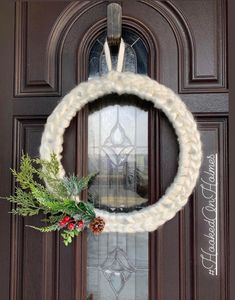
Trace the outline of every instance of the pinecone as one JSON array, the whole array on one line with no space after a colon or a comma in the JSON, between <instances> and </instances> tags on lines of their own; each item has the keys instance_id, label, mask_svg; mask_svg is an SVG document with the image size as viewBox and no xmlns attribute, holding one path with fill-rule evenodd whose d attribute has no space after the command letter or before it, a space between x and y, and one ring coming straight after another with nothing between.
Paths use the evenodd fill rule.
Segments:
<instances>
[{"instance_id":1,"label":"pinecone","mask_svg":"<svg viewBox=\"0 0 235 300\"><path fill-rule=\"evenodd\" d=\"M100 217L96 217L90 224L89 227L93 233L97 235L101 233L103 231L105 224L104 220Z\"/></svg>"}]
</instances>

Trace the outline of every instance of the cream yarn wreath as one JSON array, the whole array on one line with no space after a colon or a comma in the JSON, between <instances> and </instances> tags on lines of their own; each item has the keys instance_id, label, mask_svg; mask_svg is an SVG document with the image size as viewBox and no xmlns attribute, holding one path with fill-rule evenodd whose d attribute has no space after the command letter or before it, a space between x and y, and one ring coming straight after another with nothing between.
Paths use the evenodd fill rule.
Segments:
<instances>
[{"instance_id":1,"label":"cream yarn wreath","mask_svg":"<svg viewBox=\"0 0 235 300\"><path fill-rule=\"evenodd\" d=\"M179 146L180 150L178 164L178 170L175 178L162 197L154 204L140 210L127 213L111 213L103 210L95 209L97 215L101 216L105 221L106 225L104 231L109 232L124 232L128 233L153 231L170 219L185 205L196 184L202 159L202 154L200 137L196 123L191 113L186 106L181 100L172 90L145 76L132 73L122 72L121 73L125 46L122 40L120 47L117 67L117 71L112 71L111 59L108 44L105 43L104 48L109 72L106 76L81 83L67 94L57 106L47 120L42 137L40 149L40 157L49 161L51 153L56 153L60 162L63 149L63 135L70 122L77 112L83 108L86 104L106 95L117 93L118 95L127 94L135 95L144 100L151 101L155 107L162 110L171 122L178 137ZM66 174L61 164L59 175L61 179Z\"/></svg>"}]
</instances>

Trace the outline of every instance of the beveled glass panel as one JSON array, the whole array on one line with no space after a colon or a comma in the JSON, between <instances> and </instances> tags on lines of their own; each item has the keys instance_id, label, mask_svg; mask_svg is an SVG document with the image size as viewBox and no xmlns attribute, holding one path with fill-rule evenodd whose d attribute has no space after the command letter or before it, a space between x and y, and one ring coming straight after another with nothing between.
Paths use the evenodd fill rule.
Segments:
<instances>
[{"instance_id":1,"label":"beveled glass panel","mask_svg":"<svg viewBox=\"0 0 235 300\"><path fill-rule=\"evenodd\" d=\"M88 264L87 268L88 278L87 277L88 285L87 287L88 295L92 295L91 300L148 300L148 234L144 233L134 234L103 234L98 237L93 235L90 232L88 239Z\"/></svg>"},{"instance_id":2,"label":"beveled glass panel","mask_svg":"<svg viewBox=\"0 0 235 300\"><path fill-rule=\"evenodd\" d=\"M120 96L112 94L89 104L88 129L88 173L98 172L96 179L89 190L89 201L93 202L95 206L112 212L126 212L140 209L148 204L148 112L151 105L132 95L124 95ZM126 234L117 233L103 234L95 236L89 232L88 237L87 283L87 295L89 300L148 300L148 233ZM142 40L133 32L123 30L123 36L126 46L124 65L124 71L147 74L147 51ZM103 46L106 34L102 34L94 44L90 54L89 67L89 79L99 76L107 72L107 68L104 57ZM112 60L114 65L117 60L114 54Z\"/></svg>"},{"instance_id":3,"label":"beveled glass panel","mask_svg":"<svg viewBox=\"0 0 235 300\"><path fill-rule=\"evenodd\" d=\"M117 96L114 100L114 94L103 98L90 105L88 123L88 166L89 172L99 173L96 178L89 191L89 195L96 207L101 207L110 211L130 211L145 206L148 200L148 104L145 108L142 102L133 96ZM127 103L131 100L131 105ZM136 125L141 123L141 126ZM137 128L139 129L138 135Z\"/></svg>"}]
</instances>

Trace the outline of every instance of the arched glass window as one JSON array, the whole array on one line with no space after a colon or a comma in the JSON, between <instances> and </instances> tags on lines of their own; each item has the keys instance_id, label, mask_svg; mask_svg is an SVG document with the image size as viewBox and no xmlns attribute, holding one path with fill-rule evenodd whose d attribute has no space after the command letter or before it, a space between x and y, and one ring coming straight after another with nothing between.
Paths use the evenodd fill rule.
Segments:
<instances>
[{"instance_id":1,"label":"arched glass window","mask_svg":"<svg viewBox=\"0 0 235 300\"><path fill-rule=\"evenodd\" d=\"M128 30L123 29L122 34L126 46L125 50L124 71L129 71L140 74L147 74L147 49L142 39L135 33ZM90 53L89 64L89 79L101 76L107 72L107 68L104 55L103 48L106 36L106 31L98 37L93 46ZM112 59L115 68L117 60L117 56L113 56Z\"/></svg>"},{"instance_id":2,"label":"arched glass window","mask_svg":"<svg viewBox=\"0 0 235 300\"><path fill-rule=\"evenodd\" d=\"M148 202L148 114L151 104L142 101L132 95L126 95L120 96L112 94L89 104L88 129L88 173L98 172L97 178L89 190L89 198L95 206L113 212L122 211L130 211L143 208ZM87 290L88 296L93 300L148 300L148 233L126 234L111 233L98 236L88 235ZM123 36L126 46L124 66L124 70L147 75L147 62L148 52L143 41L136 33L123 29ZM103 33L95 42L90 52L89 65L89 79L97 77L107 72L103 49L106 33ZM113 65L118 60L114 52Z\"/></svg>"}]
</instances>

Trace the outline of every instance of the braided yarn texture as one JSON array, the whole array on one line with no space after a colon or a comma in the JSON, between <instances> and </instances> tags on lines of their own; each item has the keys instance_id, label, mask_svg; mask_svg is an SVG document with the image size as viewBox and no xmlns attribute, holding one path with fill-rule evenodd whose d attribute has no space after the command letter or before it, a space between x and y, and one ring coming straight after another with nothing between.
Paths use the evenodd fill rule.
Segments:
<instances>
[{"instance_id":1,"label":"braided yarn texture","mask_svg":"<svg viewBox=\"0 0 235 300\"><path fill-rule=\"evenodd\" d=\"M63 137L65 130L76 113L84 107L89 102L91 102L105 95L116 93L120 95L125 94L130 94L135 95L144 100L151 101L155 107L162 110L171 122L177 135L179 146L178 170L175 178L162 197L154 204L140 210L127 213L111 213L100 209L96 209L96 214L102 217L105 221L105 232L124 232L128 233L153 231L166 222L174 217L177 212L187 203L188 199L194 188L198 177L202 159L202 149L200 135L195 121L191 113L182 101L172 90L145 76L132 73L112 71L105 76L82 83L70 91L60 102L48 118L41 140L40 153L41 158L49 160L53 151L61 162L63 147ZM60 168L59 177L63 178L65 171L60 163Z\"/></svg>"}]
</instances>

